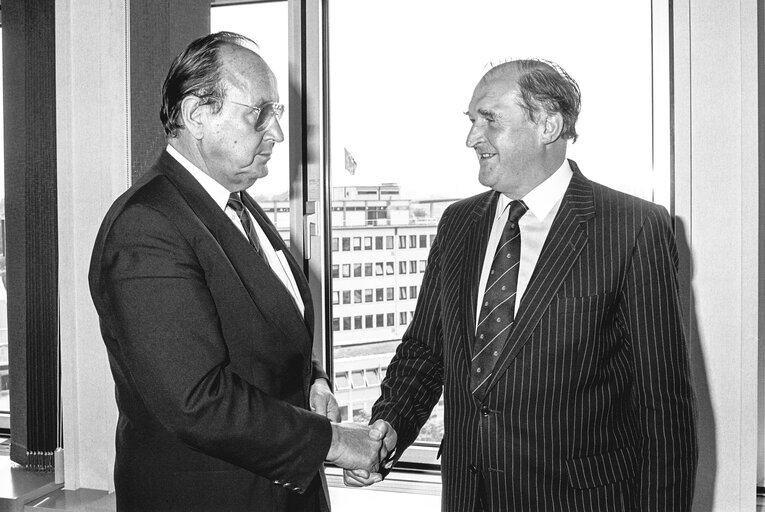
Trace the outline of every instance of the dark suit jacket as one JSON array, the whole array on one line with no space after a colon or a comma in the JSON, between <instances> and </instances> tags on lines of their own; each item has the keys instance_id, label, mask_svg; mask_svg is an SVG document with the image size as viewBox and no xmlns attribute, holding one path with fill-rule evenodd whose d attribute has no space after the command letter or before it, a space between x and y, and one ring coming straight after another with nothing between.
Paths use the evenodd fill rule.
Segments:
<instances>
[{"instance_id":1,"label":"dark suit jacket","mask_svg":"<svg viewBox=\"0 0 765 512\"><path fill-rule=\"evenodd\" d=\"M265 213L247 195L245 203L273 244L287 256L305 304L305 320L301 317L290 294L240 232L192 176L165 151L155 165L112 205L102 224L93 251L89 277L92 297L97 309L115 383L119 418L116 440L115 482L118 510L241 511L282 511L327 509L322 462L332 441L329 420L308 411L309 387L316 378L326 376L312 355L313 308L306 280Z\"/></svg>"},{"instance_id":2,"label":"dark suit jacket","mask_svg":"<svg viewBox=\"0 0 765 512\"><path fill-rule=\"evenodd\" d=\"M458 202L444 212L430 255L415 315L387 371L372 417L388 419L399 433L399 447L410 445L444 389L445 434L442 444L443 509L450 511L473 511L479 479L482 475L492 511L681 511L690 509L697 455L693 398L676 281L677 254L669 217L663 208L586 180L572 161L574 173L517 313L516 319L488 386L479 397L469 391L470 364L475 328L477 288L498 194L492 191Z\"/></svg>"}]
</instances>

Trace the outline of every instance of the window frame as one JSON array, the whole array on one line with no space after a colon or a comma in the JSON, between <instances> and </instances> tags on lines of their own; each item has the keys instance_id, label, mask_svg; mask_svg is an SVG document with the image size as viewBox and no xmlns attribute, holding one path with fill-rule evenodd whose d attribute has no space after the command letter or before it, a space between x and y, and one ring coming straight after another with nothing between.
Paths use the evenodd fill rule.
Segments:
<instances>
[{"instance_id":1,"label":"window frame","mask_svg":"<svg viewBox=\"0 0 765 512\"><path fill-rule=\"evenodd\" d=\"M305 271L310 277L319 276L311 284L315 307L319 310L315 341L316 348L322 353L327 371L331 376L333 348L331 325L331 279L325 278L331 255L330 247L325 241L331 239L331 197L328 114L330 106L327 91L330 85L328 73L328 0L287 0L290 7L290 100L291 110L289 119L291 136L304 142L295 149L296 159L290 162L291 178L290 196L291 212L291 236L297 243L293 245L296 256L303 257ZM674 215L673 192L674 171L671 156L671 142L673 138L671 130L671 7L652 1L652 35L653 99L654 201L665 206ZM406 451L404 460L395 468L412 468L417 471L440 470L440 463L433 464L436 446L425 446L421 453L414 446ZM385 245L377 241L383 237L375 237L373 250L383 250ZM426 248L432 247L436 234L428 237ZM418 274L425 271L425 265L420 264ZM419 248L420 244L416 242L411 248ZM311 255L315 251L319 252L318 257ZM319 184L314 189L310 184ZM381 370L381 380L385 372Z\"/></svg>"}]
</instances>

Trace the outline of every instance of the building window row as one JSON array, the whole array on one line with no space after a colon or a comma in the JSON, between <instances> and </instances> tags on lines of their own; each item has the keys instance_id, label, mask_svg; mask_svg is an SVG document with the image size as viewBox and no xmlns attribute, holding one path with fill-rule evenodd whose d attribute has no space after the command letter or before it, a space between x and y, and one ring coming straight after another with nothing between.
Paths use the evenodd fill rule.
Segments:
<instances>
[{"instance_id":1,"label":"building window row","mask_svg":"<svg viewBox=\"0 0 765 512\"><path fill-rule=\"evenodd\" d=\"M335 279L342 278L371 277L376 276L395 275L395 268L393 260L386 262L349 263L343 264L332 264L331 269L331 277ZM426 264L426 260L419 260L399 261L399 274L412 274L425 272Z\"/></svg>"},{"instance_id":2,"label":"building window row","mask_svg":"<svg viewBox=\"0 0 765 512\"><path fill-rule=\"evenodd\" d=\"M332 326L333 332L388 327L394 327L396 322L395 313L380 313L373 314L339 317L332 318ZM399 325L407 325L413 317L414 311L401 312L399 316Z\"/></svg>"},{"instance_id":3,"label":"building window row","mask_svg":"<svg viewBox=\"0 0 765 512\"><path fill-rule=\"evenodd\" d=\"M375 368L357 369L349 371L336 372L334 383L335 390L355 389L368 387L379 386L387 371L387 366Z\"/></svg>"},{"instance_id":4,"label":"building window row","mask_svg":"<svg viewBox=\"0 0 765 512\"><path fill-rule=\"evenodd\" d=\"M331 242L331 248L333 252L344 251L352 251L389 250L394 249L394 236L389 235L385 236L369 236L347 237L332 237ZM411 235L399 235L398 249L415 248L428 248L430 243L431 245L436 235L420 234L415 234Z\"/></svg>"},{"instance_id":5,"label":"building window row","mask_svg":"<svg viewBox=\"0 0 765 512\"><path fill-rule=\"evenodd\" d=\"M391 301L395 300L394 286L384 288L374 288L349 290L335 291L332 292L332 305L347 304L355 304L376 302ZM418 285L412 285L410 286L403 286L399 287L399 300L416 299L418 294Z\"/></svg>"}]
</instances>

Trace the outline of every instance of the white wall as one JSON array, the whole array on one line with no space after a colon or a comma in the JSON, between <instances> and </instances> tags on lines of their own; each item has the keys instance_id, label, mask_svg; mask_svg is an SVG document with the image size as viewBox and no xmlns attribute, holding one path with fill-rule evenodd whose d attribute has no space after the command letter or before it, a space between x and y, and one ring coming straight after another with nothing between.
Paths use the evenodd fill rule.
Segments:
<instances>
[{"instance_id":1,"label":"white wall","mask_svg":"<svg viewBox=\"0 0 765 512\"><path fill-rule=\"evenodd\" d=\"M685 239L682 280L688 301L688 319L691 337L691 355L699 407L699 441L700 455L694 511L754 510L757 478L758 286L758 193L757 22L757 0L680 0L674 2L675 80L675 211L680 235Z\"/></svg>"},{"instance_id":2,"label":"white wall","mask_svg":"<svg viewBox=\"0 0 765 512\"><path fill-rule=\"evenodd\" d=\"M113 490L114 431L117 419L113 383L104 346L98 327L98 320L88 289L87 274L91 251L101 219L111 203L127 186L129 173L127 57L127 0L56 0L57 131L59 244L62 380L62 396L65 456L65 485L69 490L81 487Z\"/></svg>"}]
</instances>

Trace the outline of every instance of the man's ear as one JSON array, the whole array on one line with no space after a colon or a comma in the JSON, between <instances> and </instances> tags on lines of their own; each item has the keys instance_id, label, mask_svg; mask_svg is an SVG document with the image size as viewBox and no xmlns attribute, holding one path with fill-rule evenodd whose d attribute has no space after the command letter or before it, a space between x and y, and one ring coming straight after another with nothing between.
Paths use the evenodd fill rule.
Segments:
<instances>
[{"instance_id":1,"label":"man's ear","mask_svg":"<svg viewBox=\"0 0 765 512\"><path fill-rule=\"evenodd\" d=\"M561 113L552 113L545 116L542 121L542 127L541 139L544 144L550 144L555 142L560 138L563 128L563 121Z\"/></svg>"},{"instance_id":2,"label":"man's ear","mask_svg":"<svg viewBox=\"0 0 765 512\"><path fill-rule=\"evenodd\" d=\"M208 114L209 104L202 104L200 98L194 95L188 95L181 101L181 108L180 112L183 125L195 139L201 139L204 132L203 120Z\"/></svg>"}]
</instances>

